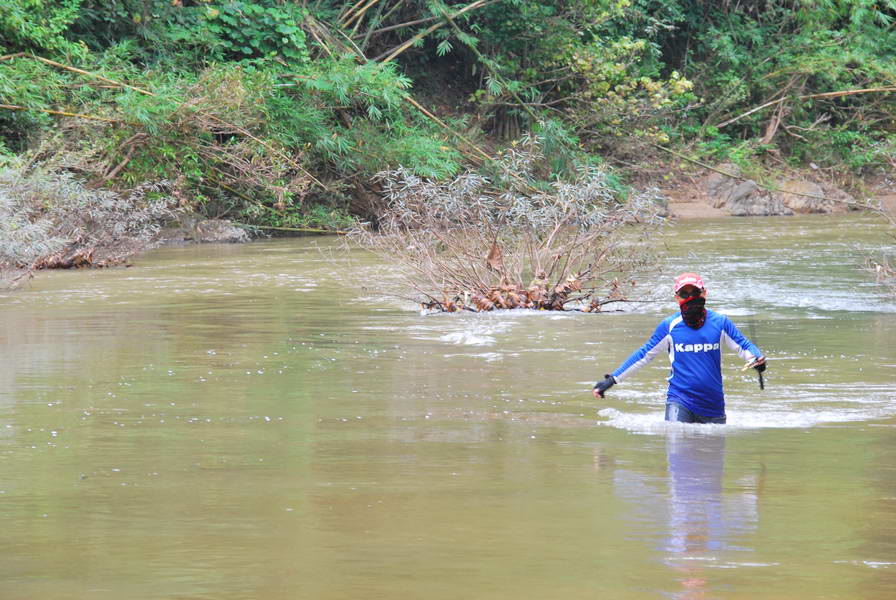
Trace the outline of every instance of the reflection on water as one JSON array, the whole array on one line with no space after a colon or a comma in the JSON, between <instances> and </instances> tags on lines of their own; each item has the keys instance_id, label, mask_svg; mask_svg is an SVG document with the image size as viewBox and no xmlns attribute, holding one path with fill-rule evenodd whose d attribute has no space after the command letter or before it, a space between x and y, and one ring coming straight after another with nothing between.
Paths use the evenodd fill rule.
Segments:
<instances>
[{"instance_id":1,"label":"reflection on water","mask_svg":"<svg viewBox=\"0 0 896 600\"><path fill-rule=\"evenodd\" d=\"M634 533L635 539L651 540L650 544L659 552L661 562L671 569L681 587L672 597L685 599L712 597L710 570L762 565L743 556L753 551L748 538L758 525L758 474L741 475L733 489L726 491L724 482L726 437L718 434L706 435L699 431L667 431L665 438L667 469L665 477L628 469L617 469L614 474L614 485L617 495L628 504L629 531Z\"/></svg>"},{"instance_id":2,"label":"reflection on water","mask_svg":"<svg viewBox=\"0 0 896 600\"><path fill-rule=\"evenodd\" d=\"M727 496L723 494L723 482L726 437L722 436L689 435L673 432L666 439L669 480L668 501L668 537L665 549L668 553L665 563L679 573L683 591L677 598L703 598L709 590L705 570L710 567L724 566L728 551L747 551L752 549L742 545L745 535L756 528L758 517L758 500L755 488L748 488Z\"/></svg>"}]
</instances>

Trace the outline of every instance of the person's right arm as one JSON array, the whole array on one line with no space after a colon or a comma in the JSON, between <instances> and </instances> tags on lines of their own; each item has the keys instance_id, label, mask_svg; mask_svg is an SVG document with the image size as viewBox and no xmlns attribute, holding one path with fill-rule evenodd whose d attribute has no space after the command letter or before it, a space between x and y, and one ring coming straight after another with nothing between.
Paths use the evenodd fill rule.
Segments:
<instances>
[{"instance_id":1,"label":"person's right arm","mask_svg":"<svg viewBox=\"0 0 896 600\"><path fill-rule=\"evenodd\" d=\"M652 361L658 353L664 350L668 352L671 339L669 322L665 320L658 325L650 339L636 351L632 353L626 361L610 374L606 375L604 381L595 386L594 393L596 397L603 397L603 393L612 385L629 377L642 367Z\"/></svg>"}]
</instances>

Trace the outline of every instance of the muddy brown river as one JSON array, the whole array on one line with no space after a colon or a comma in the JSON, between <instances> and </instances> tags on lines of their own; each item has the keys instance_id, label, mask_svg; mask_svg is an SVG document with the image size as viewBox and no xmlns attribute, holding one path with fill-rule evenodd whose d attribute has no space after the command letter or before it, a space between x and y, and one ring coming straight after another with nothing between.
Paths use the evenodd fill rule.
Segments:
<instances>
[{"instance_id":1,"label":"muddy brown river","mask_svg":"<svg viewBox=\"0 0 896 600\"><path fill-rule=\"evenodd\" d=\"M663 263L641 285L656 300L602 315L510 312L424 316L407 301L377 297L369 284L390 276L388 267L361 252L329 253L338 242L324 238L158 249L126 269L43 273L25 290L0 296L0 508L5 546L0 566L0 597L5 600L106 599L323 600L649 598L704 599L890 599L896 592L896 306L862 269L863 256L886 248L885 228L873 218L851 215L686 222L672 227L663 239ZM647 339L660 319L676 310L667 287L681 270L700 271L709 286L709 307L728 314L770 357L764 392L734 353L723 353L729 424L720 426L670 425L662 421L667 360L660 358L596 402L590 386Z\"/></svg>"}]
</instances>

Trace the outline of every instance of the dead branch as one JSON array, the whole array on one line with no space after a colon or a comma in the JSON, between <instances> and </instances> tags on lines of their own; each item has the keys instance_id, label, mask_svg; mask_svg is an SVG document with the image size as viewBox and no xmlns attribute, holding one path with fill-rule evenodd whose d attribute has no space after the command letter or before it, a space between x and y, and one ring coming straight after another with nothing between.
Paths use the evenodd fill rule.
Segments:
<instances>
[{"instance_id":1,"label":"dead branch","mask_svg":"<svg viewBox=\"0 0 896 600\"><path fill-rule=\"evenodd\" d=\"M424 24L441 18L437 16L433 16L431 17L423 18L381 28L372 30L367 34L376 34L383 33L407 27ZM365 36L357 35L355 37L363 37Z\"/></svg>"},{"instance_id":2,"label":"dead branch","mask_svg":"<svg viewBox=\"0 0 896 600\"><path fill-rule=\"evenodd\" d=\"M156 96L153 93L138 87L104 77L94 73L48 59L32 54L28 54L27 57L34 59L54 67L59 68L97 79L104 82L136 91L146 95Z\"/></svg>"},{"instance_id":3,"label":"dead branch","mask_svg":"<svg viewBox=\"0 0 896 600\"><path fill-rule=\"evenodd\" d=\"M859 94L872 93L883 93L896 92L896 87L883 87L879 88L873 88L850 90L796 96L798 100L821 98L833 98ZM778 99L765 103L731 119L724 121L715 127L721 128L731 124L747 116L764 109L781 103L788 99L786 96Z\"/></svg>"},{"instance_id":4,"label":"dead branch","mask_svg":"<svg viewBox=\"0 0 896 600\"><path fill-rule=\"evenodd\" d=\"M356 20L355 31L362 20L365 13L376 4L380 2L380 0L369 0L366 5L365 5L359 9L347 19L342 22L342 28L348 28Z\"/></svg>"},{"instance_id":5,"label":"dead branch","mask_svg":"<svg viewBox=\"0 0 896 600\"><path fill-rule=\"evenodd\" d=\"M376 13L371 20L371 25L363 36L360 47L363 55L373 34L375 26L385 21L397 10L404 4L405 0L399 0L387 11L385 15L382 14L386 4L381 4L378 8ZM359 20L353 29L352 36L356 33L361 21Z\"/></svg>"},{"instance_id":6,"label":"dead branch","mask_svg":"<svg viewBox=\"0 0 896 600\"><path fill-rule=\"evenodd\" d=\"M425 116L463 141L470 147L476 151L483 159L490 160L491 156L473 142L469 140L462 134L449 126L436 116L426 109L409 95L404 97L405 101L413 106Z\"/></svg>"},{"instance_id":7,"label":"dead branch","mask_svg":"<svg viewBox=\"0 0 896 600\"><path fill-rule=\"evenodd\" d=\"M341 14L339 16L337 20L341 23L344 23L356 9L362 5L366 0L359 0L355 4L348 8Z\"/></svg>"},{"instance_id":8,"label":"dead branch","mask_svg":"<svg viewBox=\"0 0 896 600\"><path fill-rule=\"evenodd\" d=\"M92 120L111 123L120 123L124 124L135 125L118 119L112 119L91 115L46 109L5 104L0 104L0 109L24 111L33 111L42 112L48 114Z\"/></svg>"},{"instance_id":9,"label":"dead branch","mask_svg":"<svg viewBox=\"0 0 896 600\"><path fill-rule=\"evenodd\" d=\"M417 42L430 34L445 25L448 19L456 18L467 12L477 9L500 0L478 0L449 15L445 14L446 20L436 23L425 30L417 34L394 49L382 54L373 60L386 63L394 59Z\"/></svg>"},{"instance_id":10,"label":"dead branch","mask_svg":"<svg viewBox=\"0 0 896 600\"><path fill-rule=\"evenodd\" d=\"M770 144L776 134L778 129L781 125L785 116L787 104L783 102L778 104L777 108L774 113L768 124L764 135L760 143L764 145Z\"/></svg>"}]
</instances>

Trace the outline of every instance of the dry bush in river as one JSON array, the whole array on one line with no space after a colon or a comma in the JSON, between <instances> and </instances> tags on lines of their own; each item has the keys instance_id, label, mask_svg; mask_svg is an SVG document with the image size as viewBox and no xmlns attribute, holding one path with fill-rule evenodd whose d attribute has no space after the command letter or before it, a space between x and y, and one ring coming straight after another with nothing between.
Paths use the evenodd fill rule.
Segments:
<instances>
[{"instance_id":1,"label":"dry bush in river","mask_svg":"<svg viewBox=\"0 0 896 600\"><path fill-rule=\"evenodd\" d=\"M885 255L874 258L869 257L866 261L867 268L873 272L876 278L877 282L888 287L891 293L896 297L896 268L893 264L890 256ZM882 202L879 212L888 220L890 227L890 235L896 243L896 203L884 204ZM892 255L893 246L890 253Z\"/></svg>"},{"instance_id":2,"label":"dry bush in river","mask_svg":"<svg viewBox=\"0 0 896 600\"><path fill-rule=\"evenodd\" d=\"M43 170L40 166L30 167L16 165L0 168L0 288L14 287L24 281L36 270L93 266L103 267L124 263L129 256L155 245L161 223L173 216L167 185L163 183L139 186L126 195L104 190L90 189L68 172Z\"/></svg>"},{"instance_id":3,"label":"dry bush in river","mask_svg":"<svg viewBox=\"0 0 896 600\"><path fill-rule=\"evenodd\" d=\"M651 262L649 238L661 223L657 192L632 193L625 197L611 185L610 173L599 167L582 168L573 179L538 187L535 173L544 159L536 143L530 140L511 150L497 163L496 175L489 178L470 172L449 181L434 181L420 178L403 169L378 174L388 205L376 228L362 226L351 233L351 238L365 248L381 256L394 265L407 291L426 308L440 311L509 309L518 308L562 310L574 307L588 312L600 310L602 305L623 299L634 272Z\"/></svg>"}]
</instances>

